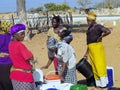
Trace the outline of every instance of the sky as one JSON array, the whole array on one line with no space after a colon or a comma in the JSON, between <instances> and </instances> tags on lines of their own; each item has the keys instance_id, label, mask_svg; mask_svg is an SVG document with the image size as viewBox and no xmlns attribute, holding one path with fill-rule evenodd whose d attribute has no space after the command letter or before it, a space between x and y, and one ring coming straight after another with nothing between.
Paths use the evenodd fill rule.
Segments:
<instances>
[{"instance_id":1,"label":"sky","mask_svg":"<svg viewBox=\"0 0 120 90\"><path fill-rule=\"evenodd\" d=\"M58 4L63 4L61 3L67 2L67 4L71 7L78 7L78 5L76 1L77 0L26 0L26 8L27 10L31 8L36 8L40 6L44 6L45 3L50 3L50 2ZM17 10L16 0L0 0L0 13L14 12ZM94 1L101 1L99 0L91 0Z\"/></svg>"}]
</instances>

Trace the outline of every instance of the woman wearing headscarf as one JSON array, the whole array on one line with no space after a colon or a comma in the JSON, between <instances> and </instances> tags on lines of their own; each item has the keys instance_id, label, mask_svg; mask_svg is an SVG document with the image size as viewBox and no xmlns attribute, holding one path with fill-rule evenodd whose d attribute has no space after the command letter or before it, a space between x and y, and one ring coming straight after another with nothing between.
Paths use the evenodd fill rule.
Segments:
<instances>
[{"instance_id":1,"label":"woman wearing headscarf","mask_svg":"<svg viewBox=\"0 0 120 90\"><path fill-rule=\"evenodd\" d=\"M33 61L33 55L22 42L24 40L26 27L24 24L17 24L13 25L10 29L10 33L12 36L12 40L9 44L9 50L10 56L12 60L13 64L10 75L11 81L12 79L13 90L36 90L33 78L32 71L32 66L30 62Z\"/></svg>"},{"instance_id":2,"label":"woman wearing headscarf","mask_svg":"<svg viewBox=\"0 0 120 90\"><path fill-rule=\"evenodd\" d=\"M87 21L89 26L87 32L86 31L87 39L87 50L84 56L84 58L87 58L89 54L91 65L92 65L92 69L94 74L95 82L97 87L106 87L108 83L107 73L106 66L106 60L105 56L104 47L102 43L102 38L110 34L111 33L109 29L99 24L97 24L96 19L97 16L95 12L89 12L87 17Z\"/></svg>"},{"instance_id":3,"label":"woman wearing headscarf","mask_svg":"<svg viewBox=\"0 0 120 90\"><path fill-rule=\"evenodd\" d=\"M10 78L9 77L10 73L10 69L12 65L12 62L9 56L8 45L11 40L11 35L9 33L9 29L12 24L11 22L2 21L1 23L0 21L0 90L13 90L12 84Z\"/></svg>"},{"instance_id":4,"label":"woman wearing headscarf","mask_svg":"<svg viewBox=\"0 0 120 90\"><path fill-rule=\"evenodd\" d=\"M58 33L58 34L62 40L63 41L59 42L56 44L57 50L55 57L57 58L58 62L58 74L60 77L62 82L66 83L70 83L75 84L77 83L76 68L76 57L74 49L70 44L73 39L73 36L69 34L66 33L66 30L63 30Z\"/></svg>"}]
</instances>

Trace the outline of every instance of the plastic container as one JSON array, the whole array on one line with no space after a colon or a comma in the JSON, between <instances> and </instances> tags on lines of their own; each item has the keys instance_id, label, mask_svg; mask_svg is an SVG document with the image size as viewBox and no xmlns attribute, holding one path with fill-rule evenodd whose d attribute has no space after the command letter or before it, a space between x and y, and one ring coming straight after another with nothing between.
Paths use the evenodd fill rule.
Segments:
<instances>
[{"instance_id":1,"label":"plastic container","mask_svg":"<svg viewBox=\"0 0 120 90\"><path fill-rule=\"evenodd\" d=\"M93 77L93 73L92 68L88 61L84 58L82 58L76 65L76 69L84 76L88 79L91 79L89 78Z\"/></svg>"},{"instance_id":2,"label":"plastic container","mask_svg":"<svg viewBox=\"0 0 120 90\"><path fill-rule=\"evenodd\" d=\"M70 88L70 90L88 90L87 86L82 84L74 84L76 85L72 85Z\"/></svg>"},{"instance_id":3,"label":"plastic container","mask_svg":"<svg viewBox=\"0 0 120 90\"><path fill-rule=\"evenodd\" d=\"M43 74L42 70L39 69L35 69L33 72L34 83L35 82L39 82L39 81L43 82L44 81L43 78Z\"/></svg>"},{"instance_id":4,"label":"plastic container","mask_svg":"<svg viewBox=\"0 0 120 90\"><path fill-rule=\"evenodd\" d=\"M58 86L56 87L59 87L59 90L70 90L70 87L74 84L68 83L62 83Z\"/></svg>"},{"instance_id":5,"label":"plastic container","mask_svg":"<svg viewBox=\"0 0 120 90\"><path fill-rule=\"evenodd\" d=\"M57 90L59 89L53 88L49 88L46 90Z\"/></svg>"},{"instance_id":6,"label":"plastic container","mask_svg":"<svg viewBox=\"0 0 120 90\"><path fill-rule=\"evenodd\" d=\"M108 85L107 86L108 88L113 86L114 84L114 68L112 67L107 67L108 80Z\"/></svg>"},{"instance_id":7,"label":"plastic container","mask_svg":"<svg viewBox=\"0 0 120 90\"><path fill-rule=\"evenodd\" d=\"M55 74L55 71L50 71L50 73L49 71L47 75L45 75L45 82L48 84L60 84L61 82L59 75ZM53 72L54 72L54 73L53 74Z\"/></svg>"}]
</instances>

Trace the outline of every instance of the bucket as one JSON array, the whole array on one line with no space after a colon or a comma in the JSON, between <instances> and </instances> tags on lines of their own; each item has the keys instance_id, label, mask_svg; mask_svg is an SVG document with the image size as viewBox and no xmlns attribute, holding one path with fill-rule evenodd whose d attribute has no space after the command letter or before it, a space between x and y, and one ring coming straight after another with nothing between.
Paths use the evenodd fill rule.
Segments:
<instances>
[{"instance_id":1,"label":"bucket","mask_svg":"<svg viewBox=\"0 0 120 90\"><path fill-rule=\"evenodd\" d=\"M107 67L107 71L108 79L108 83L107 87L112 87L114 83L114 71L113 67Z\"/></svg>"},{"instance_id":2,"label":"bucket","mask_svg":"<svg viewBox=\"0 0 120 90\"><path fill-rule=\"evenodd\" d=\"M50 71L50 73L49 71L47 75L45 75L45 80L48 85L48 83L51 84L60 84L61 82L59 75L55 74L55 71ZM53 74L53 72L54 72L54 73Z\"/></svg>"},{"instance_id":3,"label":"bucket","mask_svg":"<svg viewBox=\"0 0 120 90\"><path fill-rule=\"evenodd\" d=\"M44 81L43 78L43 74L42 70L39 69L35 69L33 72L34 83L35 82L39 82L39 81L43 82Z\"/></svg>"},{"instance_id":4,"label":"bucket","mask_svg":"<svg viewBox=\"0 0 120 90\"><path fill-rule=\"evenodd\" d=\"M76 85L72 85L70 88L70 90L88 90L87 86L82 84L74 84Z\"/></svg>"},{"instance_id":5,"label":"bucket","mask_svg":"<svg viewBox=\"0 0 120 90\"><path fill-rule=\"evenodd\" d=\"M87 86L96 86L94 76L86 80L87 82Z\"/></svg>"},{"instance_id":6,"label":"bucket","mask_svg":"<svg viewBox=\"0 0 120 90\"><path fill-rule=\"evenodd\" d=\"M85 58L82 58L76 65L76 69L84 76L88 79L92 77L93 77L93 73L92 68L91 66Z\"/></svg>"}]
</instances>

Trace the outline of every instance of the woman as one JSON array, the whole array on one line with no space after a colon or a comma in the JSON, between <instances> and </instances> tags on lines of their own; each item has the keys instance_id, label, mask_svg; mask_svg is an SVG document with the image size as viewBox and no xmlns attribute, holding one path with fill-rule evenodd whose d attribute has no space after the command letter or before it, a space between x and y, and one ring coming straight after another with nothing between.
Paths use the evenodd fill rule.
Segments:
<instances>
[{"instance_id":1,"label":"woman","mask_svg":"<svg viewBox=\"0 0 120 90\"><path fill-rule=\"evenodd\" d=\"M57 45L57 50L56 57L58 60L58 73L60 77L62 82L66 83L70 83L75 84L77 83L76 72L76 58L74 49L69 45L70 43L73 39L72 35L67 35L66 37L64 30L61 32L59 32L59 36L63 39L62 42L58 42Z\"/></svg>"},{"instance_id":2,"label":"woman","mask_svg":"<svg viewBox=\"0 0 120 90\"><path fill-rule=\"evenodd\" d=\"M89 54L91 64L92 66L93 71L96 85L98 87L106 87L108 83L107 74L106 65L106 61L104 49L102 42L102 38L110 34L110 30L107 28L101 25L96 23L96 17L97 17L96 13L92 12L89 12L87 17L87 21L89 26L87 32L86 31L87 39L87 45L88 47L86 52L84 56L84 58L87 58Z\"/></svg>"},{"instance_id":3,"label":"woman","mask_svg":"<svg viewBox=\"0 0 120 90\"><path fill-rule=\"evenodd\" d=\"M10 56L12 60L13 64L10 75L11 81L12 79L13 90L35 90L35 84L32 82L34 82L32 74L32 64L31 66L30 61L34 60L33 59L33 55L26 47L22 42L24 40L26 27L25 26L24 24L17 24L13 25L10 29L10 33L12 36L12 40L9 45L9 48Z\"/></svg>"},{"instance_id":4,"label":"woman","mask_svg":"<svg viewBox=\"0 0 120 90\"><path fill-rule=\"evenodd\" d=\"M54 45L55 44L58 42L61 41L60 37L58 36L58 32L60 29L67 29L65 28L61 25L61 17L60 16L55 16L52 18L52 27L48 30L47 48L48 48L48 58L50 59L48 61L47 64L45 66L41 67L42 69L47 69L51 65L52 61L54 61L54 66L56 71L57 71L57 59L54 57L55 52L52 51L51 49L53 48L48 46L52 46L50 44ZM52 40L54 38L55 40ZM51 41L53 41L52 43ZM55 42L54 42L55 41Z\"/></svg>"},{"instance_id":5,"label":"woman","mask_svg":"<svg viewBox=\"0 0 120 90\"><path fill-rule=\"evenodd\" d=\"M9 56L8 45L11 40L11 35L9 33L9 29L12 24L13 23L7 22L3 21L5 22L0 22L0 90L13 90L12 84L10 78L9 77L10 73L10 69L12 65L12 62Z\"/></svg>"}]
</instances>

